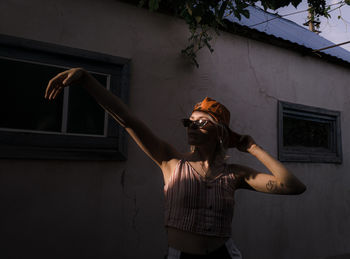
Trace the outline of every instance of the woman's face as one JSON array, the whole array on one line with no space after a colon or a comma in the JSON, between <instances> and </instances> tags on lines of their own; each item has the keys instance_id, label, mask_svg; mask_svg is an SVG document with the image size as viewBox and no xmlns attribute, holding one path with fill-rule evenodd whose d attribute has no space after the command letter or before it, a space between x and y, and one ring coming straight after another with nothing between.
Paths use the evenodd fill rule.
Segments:
<instances>
[{"instance_id":1,"label":"woman's face","mask_svg":"<svg viewBox=\"0 0 350 259\"><path fill-rule=\"evenodd\" d=\"M191 126L187 128L188 138L188 143L195 146L210 145L214 144L217 142L218 136L217 128L215 120L208 114L204 112L198 111L194 111L196 112L193 112L189 119L192 121L200 120L204 120L208 121L204 127L202 128L195 127Z\"/></svg>"}]
</instances>

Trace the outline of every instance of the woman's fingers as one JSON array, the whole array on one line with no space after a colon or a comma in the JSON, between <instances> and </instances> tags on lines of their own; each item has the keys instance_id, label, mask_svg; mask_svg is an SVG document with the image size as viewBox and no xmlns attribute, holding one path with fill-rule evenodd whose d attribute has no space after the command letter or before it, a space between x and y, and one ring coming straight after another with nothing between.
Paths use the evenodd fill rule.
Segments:
<instances>
[{"instance_id":1,"label":"woman's fingers","mask_svg":"<svg viewBox=\"0 0 350 259\"><path fill-rule=\"evenodd\" d=\"M54 94L56 90L57 89L53 89L49 94L49 95L48 99L51 100L53 95L54 95Z\"/></svg>"},{"instance_id":2,"label":"woman's fingers","mask_svg":"<svg viewBox=\"0 0 350 259\"><path fill-rule=\"evenodd\" d=\"M72 82L73 81L76 79L75 76L76 78L75 74L69 73L66 78L62 81L62 84L65 86L69 86Z\"/></svg>"},{"instance_id":3,"label":"woman's fingers","mask_svg":"<svg viewBox=\"0 0 350 259\"><path fill-rule=\"evenodd\" d=\"M249 135L243 135L240 140L242 148L245 152L248 152L248 149L254 144L256 144L253 138Z\"/></svg>"},{"instance_id":4,"label":"woman's fingers","mask_svg":"<svg viewBox=\"0 0 350 259\"><path fill-rule=\"evenodd\" d=\"M50 100L51 98L56 96L55 93L60 89L58 88L64 87L62 83L63 81L67 76L67 74L63 72L59 74L50 80L45 92L45 98L47 98Z\"/></svg>"},{"instance_id":5,"label":"woman's fingers","mask_svg":"<svg viewBox=\"0 0 350 259\"><path fill-rule=\"evenodd\" d=\"M53 89L54 90L56 83L57 85L56 81L58 77L58 75L50 80L45 92L45 98L49 98L49 100L52 93Z\"/></svg>"},{"instance_id":6,"label":"woman's fingers","mask_svg":"<svg viewBox=\"0 0 350 259\"><path fill-rule=\"evenodd\" d=\"M49 95L49 100L54 99L58 92L60 88L60 86L55 86L57 87L53 87Z\"/></svg>"},{"instance_id":7,"label":"woman's fingers","mask_svg":"<svg viewBox=\"0 0 350 259\"><path fill-rule=\"evenodd\" d=\"M59 89L60 88L60 84L56 82L53 82L53 83L48 93L48 99L50 100L54 98L55 94Z\"/></svg>"},{"instance_id":8,"label":"woman's fingers","mask_svg":"<svg viewBox=\"0 0 350 259\"><path fill-rule=\"evenodd\" d=\"M45 98L48 98L50 95L52 91L53 85L53 79L50 80L45 92Z\"/></svg>"},{"instance_id":9,"label":"woman's fingers","mask_svg":"<svg viewBox=\"0 0 350 259\"><path fill-rule=\"evenodd\" d=\"M235 133L237 135L234 137L238 138L236 140L236 148L240 151L244 152L248 152L247 149L254 143L255 143L251 136L247 135L243 135Z\"/></svg>"},{"instance_id":10,"label":"woman's fingers","mask_svg":"<svg viewBox=\"0 0 350 259\"><path fill-rule=\"evenodd\" d=\"M58 87L60 88L57 88L53 94L52 99L55 99L58 94L62 91L63 87Z\"/></svg>"},{"instance_id":11,"label":"woman's fingers","mask_svg":"<svg viewBox=\"0 0 350 259\"><path fill-rule=\"evenodd\" d=\"M83 74L84 70L80 68L74 68L60 73L50 80L45 92L45 98L47 98L50 100L56 98L57 95L61 92L63 88L70 85L76 81L79 81Z\"/></svg>"},{"instance_id":12,"label":"woman's fingers","mask_svg":"<svg viewBox=\"0 0 350 259\"><path fill-rule=\"evenodd\" d=\"M45 94L46 98L48 98L50 100L53 93L55 89L55 82L50 82L50 83L47 88L46 91L46 96Z\"/></svg>"}]
</instances>

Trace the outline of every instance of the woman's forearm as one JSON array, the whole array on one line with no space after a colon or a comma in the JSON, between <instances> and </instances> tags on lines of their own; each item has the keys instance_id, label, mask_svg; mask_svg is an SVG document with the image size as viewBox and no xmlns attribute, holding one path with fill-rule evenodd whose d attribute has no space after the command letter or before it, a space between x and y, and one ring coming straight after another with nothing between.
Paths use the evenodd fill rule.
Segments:
<instances>
[{"instance_id":1,"label":"woman's forearm","mask_svg":"<svg viewBox=\"0 0 350 259\"><path fill-rule=\"evenodd\" d=\"M124 127L129 134L144 152L162 168L167 165L166 161L170 161L174 157L179 157L179 153L170 145L166 142L162 140L156 135L140 120L130 112L128 107L122 102L122 100L103 87L94 77L85 70L81 68L72 68L58 74L50 80L46 89L44 97L52 101L65 87L69 87L71 85L77 85L74 87L84 87L88 92L105 110L109 112L112 117Z\"/></svg>"},{"instance_id":2,"label":"woman's forearm","mask_svg":"<svg viewBox=\"0 0 350 259\"><path fill-rule=\"evenodd\" d=\"M283 184L287 187L295 190L296 191L301 193L301 192L305 191L306 187L299 179L288 170L287 169L283 164L274 158L264 150L262 148L255 144L253 144L248 150L248 152L256 157L259 161L263 163L268 170L274 175L279 182Z\"/></svg>"},{"instance_id":3,"label":"woman's forearm","mask_svg":"<svg viewBox=\"0 0 350 259\"><path fill-rule=\"evenodd\" d=\"M121 99L113 94L105 88L90 74L84 70L84 73L80 82L80 85L87 90L92 97L94 97L97 102L105 109L110 113L112 117L118 121L123 127L127 127L129 123L130 115L129 109L121 100Z\"/></svg>"}]
</instances>

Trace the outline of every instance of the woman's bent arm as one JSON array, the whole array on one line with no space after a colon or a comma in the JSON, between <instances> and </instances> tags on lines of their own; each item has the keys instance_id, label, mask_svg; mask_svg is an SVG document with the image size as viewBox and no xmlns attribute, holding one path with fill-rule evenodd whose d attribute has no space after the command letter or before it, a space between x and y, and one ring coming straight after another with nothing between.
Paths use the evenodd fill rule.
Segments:
<instances>
[{"instance_id":1,"label":"woman's bent arm","mask_svg":"<svg viewBox=\"0 0 350 259\"><path fill-rule=\"evenodd\" d=\"M241 180L240 188L244 188L251 189L261 192L276 194L301 194L306 190L306 186L280 162L267 153L267 152L257 145L253 143L247 151L248 152L256 157L259 161L263 163L272 174L273 175L259 172L253 169L246 166L234 164L235 171L241 176L242 182Z\"/></svg>"},{"instance_id":2,"label":"woman's bent arm","mask_svg":"<svg viewBox=\"0 0 350 259\"><path fill-rule=\"evenodd\" d=\"M235 145L238 150L252 154L261 162L265 165L265 167L273 174L262 173L246 166L236 164L232 164L233 168L232 168L240 178L238 188L242 188L249 189L261 192L276 194L301 194L306 190L306 186L295 176L280 162L267 153L267 152L257 145L252 137L248 135L242 135L235 133Z\"/></svg>"},{"instance_id":3,"label":"woman's bent arm","mask_svg":"<svg viewBox=\"0 0 350 259\"><path fill-rule=\"evenodd\" d=\"M140 147L150 158L156 162L159 167L163 168L167 162L173 158L178 156L178 152L170 145L160 139L155 135L151 131L145 124L134 116L126 105L116 96L106 89L91 75L86 71L80 68L75 68L62 72L52 79L51 79L46 89L45 98L54 99L62 90L66 86L73 84L77 84L86 89L105 110L117 121L121 124Z\"/></svg>"},{"instance_id":4,"label":"woman's bent arm","mask_svg":"<svg viewBox=\"0 0 350 259\"><path fill-rule=\"evenodd\" d=\"M265 165L273 175L275 177L268 178L266 177L265 181L265 185L264 187L266 191L270 193L289 194L301 194L306 190L306 186L293 174L280 162L267 153L267 152L257 145L255 144L247 151L253 155Z\"/></svg>"}]
</instances>

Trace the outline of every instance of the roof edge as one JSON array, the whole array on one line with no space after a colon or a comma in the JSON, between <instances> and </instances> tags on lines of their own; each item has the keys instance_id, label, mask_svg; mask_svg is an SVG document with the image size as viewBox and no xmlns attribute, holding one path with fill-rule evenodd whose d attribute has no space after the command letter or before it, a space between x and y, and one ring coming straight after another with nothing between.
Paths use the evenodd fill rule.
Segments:
<instances>
[{"instance_id":1,"label":"roof edge","mask_svg":"<svg viewBox=\"0 0 350 259\"><path fill-rule=\"evenodd\" d=\"M226 28L221 25L220 30L226 32L234 34L269 44L290 50L295 51L305 56L309 56L329 62L337 64L345 67L350 68L350 63L344 60L326 53L322 52L316 52L312 49L296 43L271 35L265 33L249 27L232 22L226 19L224 21ZM157 10L159 13L175 17L174 11L164 6L160 6L160 9ZM117 0L117 1L137 6L140 0ZM148 9L145 5L141 8L148 10ZM175 16L180 19L182 17ZM285 19L290 22L292 21ZM304 29L306 28L300 27Z\"/></svg>"},{"instance_id":2,"label":"roof edge","mask_svg":"<svg viewBox=\"0 0 350 259\"><path fill-rule=\"evenodd\" d=\"M322 52L316 52L312 49L296 43L271 35L265 33L249 27L232 22L228 20L224 20L226 27L227 28L221 27L220 30L255 40L266 43L283 48L290 50L295 51L305 56L309 56L340 65L350 68L350 63L344 60L326 53Z\"/></svg>"}]
</instances>

